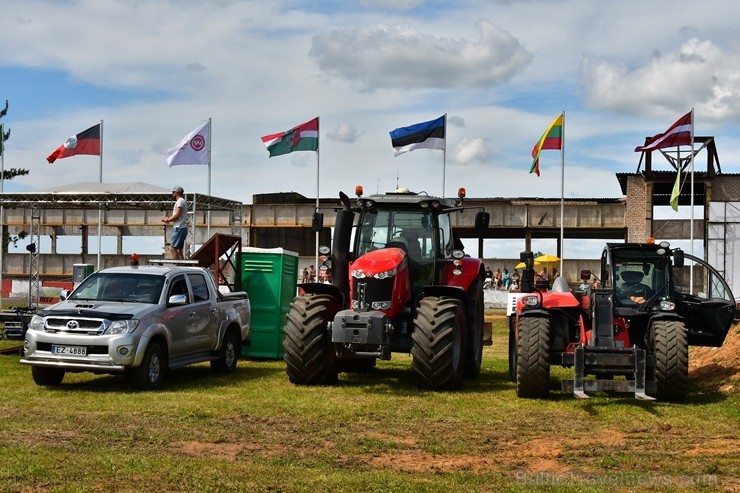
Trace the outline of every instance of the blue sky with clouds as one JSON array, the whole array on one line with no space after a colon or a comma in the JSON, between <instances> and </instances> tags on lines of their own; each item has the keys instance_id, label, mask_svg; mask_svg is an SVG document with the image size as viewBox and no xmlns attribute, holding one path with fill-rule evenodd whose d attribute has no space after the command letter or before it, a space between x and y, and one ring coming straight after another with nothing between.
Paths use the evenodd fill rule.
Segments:
<instances>
[{"instance_id":1,"label":"blue sky with clouds","mask_svg":"<svg viewBox=\"0 0 740 493\"><path fill-rule=\"evenodd\" d=\"M454 2L414 0L310 1L164 0L5 0L0 23L0 100L10 100L9 112L2 122L13 131L6 145L5 167L28 168L31 174L5 183L5 192L50 188L56 185L98 180L98 157L78 156L47 164L44 158L72 135L104 120L103 182L141 181L164 187L180 184L188 191L207 192L207 166L166 167L166 152L207 118L213 118L212 195L251 203L253 194L291 190L312 197L316 194L316 155L307 151L269 159L260 138L320 116L320 196L332 197L361 183L367 191L387 191L399 185L436 194L442 191L442 152L423 149L394 157L388 131L447 114L446 194L464 185L470 197L560 197L560 155L555 150L543 153L540 178L529 174L531 146L560 111L565 111L565 197L621 197L615 173L636 171L640 155L632 150L648 136L661 132L694 107L697 135L715 135L723 173L740 173L740 29L740 2L720 0L699 4L685 0L599 2L590 0L462 0Z\"/></svg>"}]
</instances>

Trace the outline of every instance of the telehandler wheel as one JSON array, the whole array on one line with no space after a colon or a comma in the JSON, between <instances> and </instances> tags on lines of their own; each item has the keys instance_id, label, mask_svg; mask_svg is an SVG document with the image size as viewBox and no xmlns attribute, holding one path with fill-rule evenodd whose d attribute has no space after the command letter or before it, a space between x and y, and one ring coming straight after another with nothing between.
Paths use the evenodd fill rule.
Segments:
<instances>
[{"instance_id":1,"label":"telehandler wheel","mask_svg":"<svg viewBox=\"0 0 740 493\"><path fill-rule=\"evenodd\" d=\"M508 323L509 327L508 346L508 369L510 382L516 382L516 363L517 359L516 332L516 316L510 316Z\"/></svg>"},{"instance_id":2,"label":"telehandler wheel","mask_svg":"<svg viewBox=\"0 0 740 493\"><path fill-rule=\"evenodd\" d=\"M432 296L421 299L414 322L411 353L416 382L422 388L433 390L447 390L459 388L462 382L464 367L463 356L463 336L462 332L465 328L465 310L460 301L453 298Z\"/></svg>"},{"instance_id":3,"label":"telehandler wheel","mask_svg":"<svg viewBox=\"0 0 740 493\"><path fill-rule=\"evenodd\" d=\"M656 358L655 373L655 379L657 383L657 391L655 395L659 400L672 401L679 401L685 398L688 385L688 345L684 322L675 320L658 320L653 323L651 329L653 350Z\"/></svg>"},{"instance_id":4,"label":"telehandler wheel","mask_svg":"<svg viewBox=\"0 0 740 493\"><path fill-rule=\"evenodd\" d=\"M471 285L467 295L467 311L466 315L467 327L465 346L464 378L478 378L480 374L482 360L483 344L484 304L483 298L482 281L477 278Z\"/></svg>"},{"instance_id":5,"label":"telehandler wheel","mask_svg":"<svg viewBox=\"0 0 740 493\"><path fill-rule=\"evenodd\" d=\"M549 394L550 367L548 359L551 335L549 318L532 316L519 318L519 329L516 344L517 353L516 358L516 391L518 397L532 398L545 397Z\"/></svg>"},{"instance_id":6,"label":"telehandler wheel","mask_svg":"<svg viewBox=\"0 0 740 493\"><path fill-rule=\"evenodd\" d=\"M336 358L336 354L327 329L327 308L332 300L330 296L324 295L307 294L296 298L292 304L288 313L285 329L284 350L284 360L286 364L286 372L292 384L309 385L332 384L337 382L338 372Z\"/></svg>"}]
</instances>

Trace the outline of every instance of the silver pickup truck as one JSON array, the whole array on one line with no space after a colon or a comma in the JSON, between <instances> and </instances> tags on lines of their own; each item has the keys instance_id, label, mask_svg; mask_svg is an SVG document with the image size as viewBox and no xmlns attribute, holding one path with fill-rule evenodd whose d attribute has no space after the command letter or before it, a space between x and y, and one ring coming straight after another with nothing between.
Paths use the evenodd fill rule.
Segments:
<instances>
[{"instance_id":1,"label":"silver pickup truck","mask_svg":"<svg viewBox=\"0 0 740 493\"><path fill-rule=\"evenodd\" d=\"M60 385L66 372L88 372L127 375L135 388L154 389L160 385L166 370L209 360L214 371L226 373L235 371L243 342L249 335L251 312L249 299L246 292L222 294L217 288L210 272L204 268L173 266L134 266L104 269L90 275L63 301L40 311L31 319L25 336L23 364L31 365L33 379L39 385Z\"/></svg>"}]
</instances>

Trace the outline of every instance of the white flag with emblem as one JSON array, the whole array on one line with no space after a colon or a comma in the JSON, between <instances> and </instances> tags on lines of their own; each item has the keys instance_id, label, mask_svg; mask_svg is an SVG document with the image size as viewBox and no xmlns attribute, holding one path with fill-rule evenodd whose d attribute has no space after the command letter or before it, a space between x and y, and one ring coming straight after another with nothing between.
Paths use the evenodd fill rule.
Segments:
<instances>
[{"instance_id":1,"label":"white flag with emblem","mask_svg":"<svg viewBox=\"0 0 740 493\"><path fill-rule=\"evenodd\" d=\"M194 165L209 164L209 140L210 136L209 121L199 127L188 134L177 147L170 149L167 156L167 164L171 167L177 165Z\"/></svg>"}]
</instances>

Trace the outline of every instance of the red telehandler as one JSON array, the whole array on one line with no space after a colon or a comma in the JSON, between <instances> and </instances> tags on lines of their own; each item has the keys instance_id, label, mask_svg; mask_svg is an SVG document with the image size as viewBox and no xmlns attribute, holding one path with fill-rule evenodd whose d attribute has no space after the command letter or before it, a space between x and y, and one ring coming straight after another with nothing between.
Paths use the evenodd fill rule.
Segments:
<instances>
[{"instance_id":1,"label":"red telehandler","mask_svg":"<svg viewBox=\"0 0 740 493\"><path fill-rule=\"evenodd\" d=\"M684 398L688 387L688 345L721 347L735 317L736 303L728 284L714 268L702 260L662 242L658 243L610 243L604 248L601 259L600 288L571 291L563 278L557 278L551 287L543 281L534 282L533 256L531 252L522 252L521 259L526 265L523 276L522 292L516 295L516 312L509 317L509 370L519 397L545 397L550 389L550 365L573 368L573 378L562 380L561 387L580 398L588 398L587 392L604 391L631 392L640 400L659 399L677 401ZM592 273L584 270L582 278L589 279ZM692 266L685 265L685 260L691 260Z\"/></svg>"}]
</instances>

